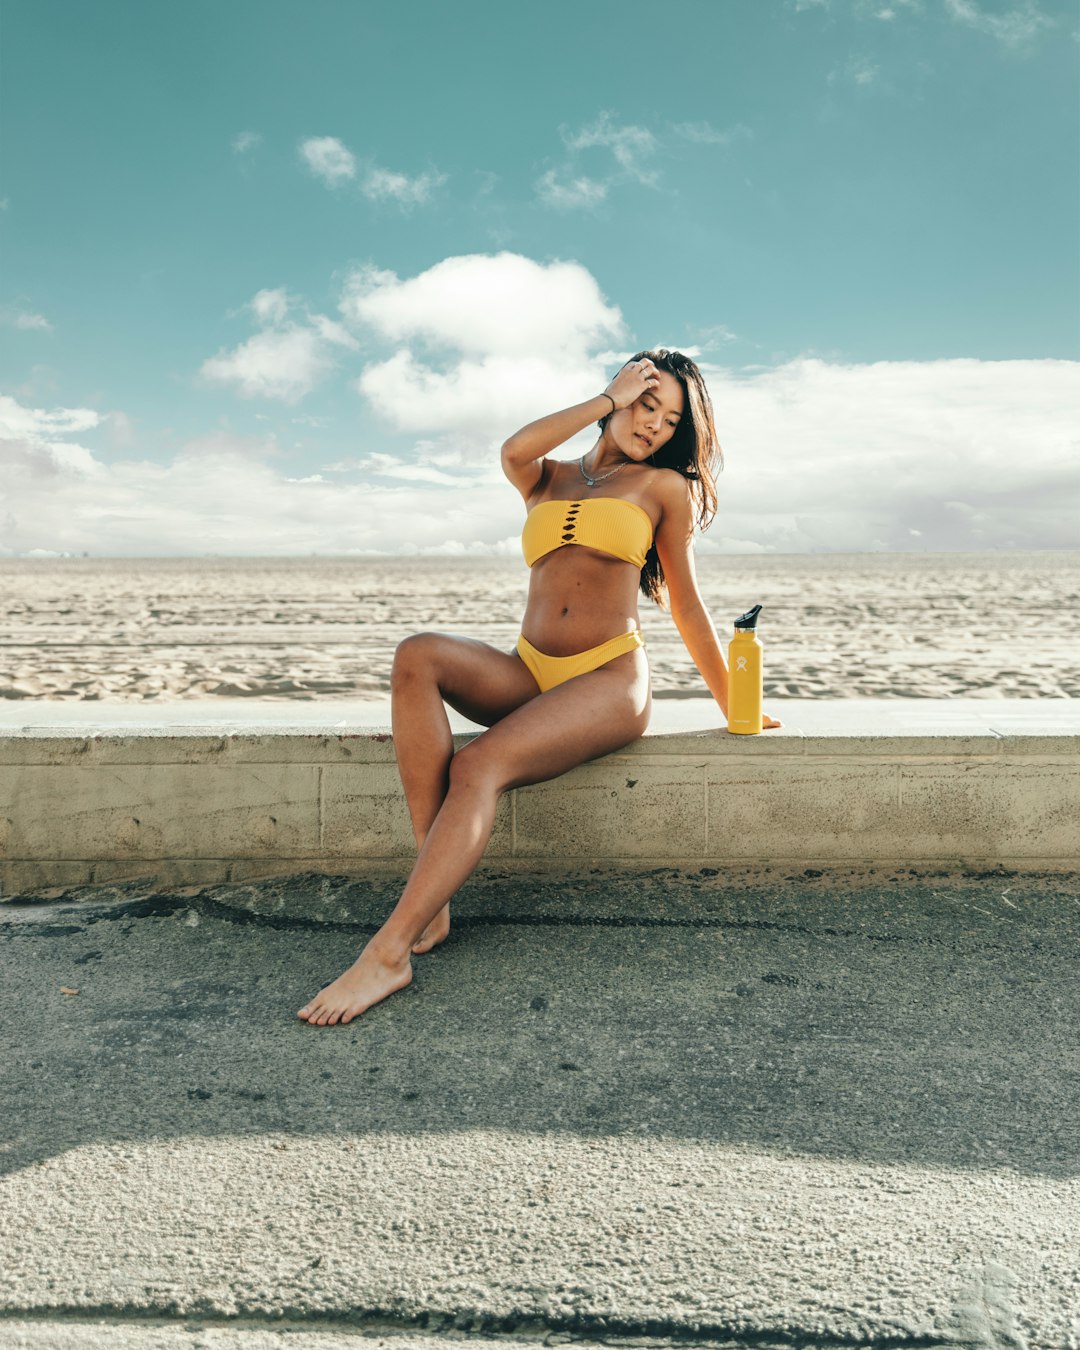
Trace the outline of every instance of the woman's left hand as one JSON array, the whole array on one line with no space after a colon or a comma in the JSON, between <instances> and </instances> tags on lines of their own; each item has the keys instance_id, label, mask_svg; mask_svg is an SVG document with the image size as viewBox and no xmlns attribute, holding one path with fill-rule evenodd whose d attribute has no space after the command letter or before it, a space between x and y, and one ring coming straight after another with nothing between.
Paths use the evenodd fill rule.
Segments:
<instances>
[{"instance_id":1,"label":"woman's left hand","mask_svg":"<svg viewBox=\"0 0 1080 1350\"><path fill-rule=\"evenodd\" d=\"M783 725L779 720L771 718L768 714L763 713L762 720L762 730L773 728L778 728Z\"/></svg>"}]
</instances>

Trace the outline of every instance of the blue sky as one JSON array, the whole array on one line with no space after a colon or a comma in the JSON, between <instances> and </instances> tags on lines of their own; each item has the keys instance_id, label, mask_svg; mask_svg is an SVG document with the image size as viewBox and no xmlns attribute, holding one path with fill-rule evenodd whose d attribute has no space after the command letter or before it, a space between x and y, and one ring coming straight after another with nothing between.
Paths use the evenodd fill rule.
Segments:
<instances>
[{"instance_id":1,"label":"blue sky","mask_svg":"<svg viewBox=\"0 0 1080 1350\"><path fill-rule=\"evenodd\" d=\"M344 0L5 0L1 13L3 154L0 190L0 553L512 552L522 505L498 474L497 444L523 421L597 391L630 351L659 342L693 351L707 371L728 459L711 547L723 551L1067 546L1074 541L1080 212L1077 7L1057 0L684 0L673 12L634 0L525 5Z\"/></svg>"}]
</instances>

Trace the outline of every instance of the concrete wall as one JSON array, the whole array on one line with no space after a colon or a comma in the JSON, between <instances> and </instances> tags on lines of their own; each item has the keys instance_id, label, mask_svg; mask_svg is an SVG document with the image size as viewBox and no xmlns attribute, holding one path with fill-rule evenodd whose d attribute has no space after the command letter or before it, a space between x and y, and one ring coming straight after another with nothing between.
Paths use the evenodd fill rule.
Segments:
<instances>
[{"instance_id":1,"label":"concrete wall","mask_svg":"<svg viewBox=\"0 0 1080 1350\"><path fill-rule=\"evenodd\" d=\"M1080 868L1080 728L1073 708L1066 723L1045 703L997 724L935 720L922 700L921 723L876 718L866 726L837 710L834 727L820 709L817 727L791 725L757 737L738 737L721 730L648 735L634 745L549 782L517 790L503 798L486 858L541 871L586 863L712 865L754 862L813 864L987 865L1068 870ZM167 884L200 884L314 869L333 873L408 868L415 850L388 733L361 729L325 731L285 726L251 728L139 727L86 731L58 728L0 730L0 882L5 896L42 887L152 876Z\"/></svg>"}]
</instances>

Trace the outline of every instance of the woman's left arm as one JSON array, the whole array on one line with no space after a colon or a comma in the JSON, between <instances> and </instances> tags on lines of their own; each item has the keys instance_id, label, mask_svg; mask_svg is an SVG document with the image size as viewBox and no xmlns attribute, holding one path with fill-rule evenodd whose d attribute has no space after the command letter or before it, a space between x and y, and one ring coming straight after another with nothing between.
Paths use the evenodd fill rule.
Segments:
<instances>
[{"instance_id":1,"label":"woman's left arm","mask_svg":"<svg viewBox=\"0 0 1080 1350\"><path fill-rule=\"evenodd\" d=\"M662 474L660 490L662 516L654 541L667 586L671 615L690 656L726 718L728 703L728 673L718 635L698 589L693 552L694 518L693 502L686 479L673 472ZM763 713L763 729L781 727L779 721Z\"/></svg>"}]
</instances>

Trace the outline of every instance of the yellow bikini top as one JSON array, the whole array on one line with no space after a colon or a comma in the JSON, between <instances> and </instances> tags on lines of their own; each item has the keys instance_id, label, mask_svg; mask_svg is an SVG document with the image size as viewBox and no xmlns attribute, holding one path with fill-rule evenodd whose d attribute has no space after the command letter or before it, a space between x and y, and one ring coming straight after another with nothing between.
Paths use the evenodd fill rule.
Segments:
<instances>
[{"instance_id":1,"label":"yellow bikini top","mask_svg":"<svg viewBox=\"0 0 1080 1350\"><path fill-rule=\"evenodd\" d=\"M540 503L528 514L522 534L522 547L526 563L531 568L538 559L560 547L577 544L596 549L642 568L653 539L652 520L643 508L623 498L599 497L576 500L551 500Z\"/></svg>"}]
</instances>

